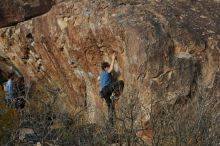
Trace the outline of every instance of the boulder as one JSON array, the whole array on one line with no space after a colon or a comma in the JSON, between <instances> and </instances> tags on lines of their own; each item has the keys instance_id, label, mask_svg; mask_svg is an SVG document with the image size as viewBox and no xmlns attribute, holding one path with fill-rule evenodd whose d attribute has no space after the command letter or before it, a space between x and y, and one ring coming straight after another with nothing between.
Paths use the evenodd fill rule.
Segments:
<instances>
[{"instance_id":1,"label":"boulder","mask_svg":"<svg viewBox=\"0 0 220 146\"><path fill-rule=\"evenodd\" d=\"M101 0L89 1L85 0L75 1L77 0L69 1L61 0L53 5L50 1L42 1L24 2L20 0L8 0L0 3L1 19L0 26L7 26L9 27L0 29L0 51L3 52L25 77L43 86L46 83L56 84L58 87L51 93L58 93L62 96L56 99L55 106L57 111L73 113L76 107L88 107L88 121L99 123L104 107L100 106L102 101L99 95L99 83L97 79L101 71L100 67L100 63L104 61L111 62L111 53L116 52L117 58L115 69L119 76L125 83L125 88L124 93L121 98L128 101L130 92L135 92L139 93L137 98L143 107L142 110L150 108L150 104L159 101L169 102L175 104L176 100L183 97L189 99L199 97L199 94L205 92L203 95L210 95L219 96L218 75L220 63L220 54L219 47L220 41L219 13L220 3L217 1L190 1L182 0L172 1L120 0L115 1L109 0ZM118 105L119 107L124 103L119 101ZM150 119L147 114L144 119ZM18 12L15 12L19 6Z\"/></svg>"}]
</instances>

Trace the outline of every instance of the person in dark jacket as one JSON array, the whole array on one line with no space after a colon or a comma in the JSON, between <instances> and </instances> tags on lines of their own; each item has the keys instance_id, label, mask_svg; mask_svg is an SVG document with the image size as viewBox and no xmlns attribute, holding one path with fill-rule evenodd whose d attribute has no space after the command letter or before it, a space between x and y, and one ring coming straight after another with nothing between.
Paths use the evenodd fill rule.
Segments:
<instances>
[{"instance_id":1,"label":"person in dark jacket","mask_svg":"<svg viewBox=\"0 0 220 146\"><path fill-rule=\"evenodd\" d=\"M4 85L4 84L7 80L4 76L2 71L0 68L0 98L3 102L5 100L3 100L5 96Z\"/></svg>"}]
</instances>

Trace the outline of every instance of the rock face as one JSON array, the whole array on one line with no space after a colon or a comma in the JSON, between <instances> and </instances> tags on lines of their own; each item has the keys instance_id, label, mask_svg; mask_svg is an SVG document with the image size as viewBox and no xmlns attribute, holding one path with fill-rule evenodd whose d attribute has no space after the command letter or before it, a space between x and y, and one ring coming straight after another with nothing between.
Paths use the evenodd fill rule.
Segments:
<instances>
[{"instance_id":1,"label":"rock face","mask_svg":"<svg viewBox=\"0 0 220 146\"><path fill-rule=\"evenodd\" d=\"M52 7L53 3L53 1L51 0L46 1L42 0L15 0L17 1L9 0L3 0L5 1L0 1L0 21L1 19L0 27L2 27L12 25L25 20L42 14L46 12Z\"/></svg>"},{"instance_id":2,"label":"rock face","mask_svg":"<svg viewBox=\"0 0 220 146\"><path fill-rule=\"evenodd\" d=\"M9 9L6 4L13 1L7 0L7 3L1 4L1 19L0 26L5 26L13 24L15 22L24 21L13 26L0 29L0 49L14 64L22 73L26 77L39 83L44 81L58 84L60 88L66 94L58 99L58 107L63 111L71 112L75 106L88 106L90 110L96 111L90 114L91 121L97 121L100 109L102 112L101 100L99 96L99 85L97 78L100 72L100 63L103 61L110 61L110 57L113 52L117 52L117 59L115 70L120 73L119 77L125 81L125 88L123 98L132 90L139 93L139 99L144 107L149 107L151 102L157 100L161 100L168 101L173 104L181 103L185 99L189 99L197 97L204 93L204 95L220 97L219 75L220 73L220 3L216 1L202 2L204 1L186 1L182 0L174 1L119 0L117 1L108 0L90 1L83 0L79 1L65 1L55 4L49 12L45 13L51 6L51 3L47 3L39 0L38 3L44 6L38 5L32 10L31 6L27 13L19 12L14 15L15 8L7 15ZM45 14L26 21L23 20L43 13ZM15 1L19 4L19 0ZM28 6L32 4L27 3Z\"/></svg>"}]
</instances>

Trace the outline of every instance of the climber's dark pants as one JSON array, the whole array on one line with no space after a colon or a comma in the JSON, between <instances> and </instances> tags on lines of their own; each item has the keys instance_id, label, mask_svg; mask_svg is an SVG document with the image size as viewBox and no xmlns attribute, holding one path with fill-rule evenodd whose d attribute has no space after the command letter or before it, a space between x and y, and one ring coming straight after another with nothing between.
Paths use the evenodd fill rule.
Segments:
<instances>
[{"instance_id":1,"label":"climber's dark pants","mask_svg":"<svg viewBox=\"0 0 220 146\"><path fill-rule=\"evenodd\" d=\"M13 99L5 99L5 102L7 106L12 108L13 106Z\"/></svg>"},{"instance_id":2,"label":"climber's dark pants","mask_svg":"<svg viewBox=\"0 0 220 146\"><path fill-rule=\"evenodd\" d=\"M120 94L123 90L124 86L124 82L122 80L118 80L120 81L117 81L103 88L100 93L102 98L104 98L107 104L108 108L109 115L109 119L113 126L114 109L114 104L112 100L110 98L113 92L116 94Z\"/></svg>"}]
</instances>

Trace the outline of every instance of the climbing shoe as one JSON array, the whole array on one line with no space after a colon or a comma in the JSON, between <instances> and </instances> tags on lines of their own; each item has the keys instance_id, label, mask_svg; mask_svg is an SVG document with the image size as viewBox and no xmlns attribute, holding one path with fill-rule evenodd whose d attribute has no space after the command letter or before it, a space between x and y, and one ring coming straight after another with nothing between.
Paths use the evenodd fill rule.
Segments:
<instances>
[{"instance_id":1,"label":"climbing shoe","mask_svg":"<svg viewBox=\"0 0 220 146\"><path fill-rule=\"evenodd\" d=\"M113 95L109 98L113 101L118 101L119 97L117 97Z\"/></svg>"}]
</instances>

